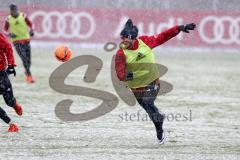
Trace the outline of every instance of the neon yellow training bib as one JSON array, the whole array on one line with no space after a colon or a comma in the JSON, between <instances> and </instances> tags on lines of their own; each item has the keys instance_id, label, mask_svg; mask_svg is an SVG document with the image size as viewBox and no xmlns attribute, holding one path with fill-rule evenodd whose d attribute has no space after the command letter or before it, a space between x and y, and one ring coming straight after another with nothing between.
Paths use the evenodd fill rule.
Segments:
<instances>
[{"instance_id":1,"label":"neon yellow training bib","mask_svg":"<svg viewBox=\"0 0 240 160\"><path fill-rule=\"evenodd\" d=\"M10 32L16 35L18 37L12 38L11 39L12 42L19 40L23 40L28 39L30 38L29 31L28 27L25 21L25 19L23 13L20 13L18 17L16 18L15 18L10 15L8 16L8 20L9 24Z\"/></svg>"},{"instance_id":2,"label":"neon yellow training bib","mask_svg":"<svg viewBox=\"0 0 240 160\"><path fill-rule=\"evenodd\" d=\"M135 50L131 50L123 49L123 51L126 57L126 68L127 72L132 72L133 74L133 80L126 81L128 87L131 88L135 88L144 87L146 86L155 80L160 77L159 72L157 66L155 62L155 57L153 53L151 48L145 44L142 40L138 39L137 39L139 43L138 49Z\"/></svg>"}]
</instances>

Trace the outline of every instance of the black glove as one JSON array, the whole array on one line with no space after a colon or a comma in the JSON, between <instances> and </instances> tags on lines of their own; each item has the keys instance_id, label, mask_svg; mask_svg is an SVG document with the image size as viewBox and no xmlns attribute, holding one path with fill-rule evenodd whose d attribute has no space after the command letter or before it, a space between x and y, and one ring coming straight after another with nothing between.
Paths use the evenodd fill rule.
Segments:
<instances>
[{"instance_id":1,"label":"black glove","mask_svg":"<svg viewBox=\"0 0 240 160\"><path fill-rule=\"evenodd\" d=\"M34 35L34 31L31 29L29 33L32 38Z\"/></svg>"},{"instance_id":2,"label":"black glove","mask_svg":"<svg viewBox=\"0 0 240 160\"><path fill-rule=\"evenodd\" d=\"M16 76L16 72L14 66L10 65L9 65L6 71L8 75L13 74L15 75L13 76Z\"/></svg>"},{"instance_id":3,"label":"black glove","mask_svg":"<svg viewBox=\"0 0 240 160\"><path fill-rule=\"evenodd\" d=\"M196 24L194 23L189 23L191 24L181 25L179 27L179 31L182 31L186 33L189 33L189 30L194 30L196 26Z\"/></svg>"},{"instance_id":4,"label":"black glove","mask_svg":"<svg viewBox=\"0 0 240 160\"><path fill-rule=\"evenodd\" d=\"M8 37L9 36L11 38L16 38L17 36L17 35L13 33L9 33Z\"/></svg>"},{"instance_id":5,"label":"black glove","mask_svg":"<svg viewBox=\"0 0 240 160\"><path fill-rule=\"evenodd\" d=\"M134 73L131 72L127 73L127 75L125 79L126 81L133 80L133 74Z\"/></svg>"}]
</instances>

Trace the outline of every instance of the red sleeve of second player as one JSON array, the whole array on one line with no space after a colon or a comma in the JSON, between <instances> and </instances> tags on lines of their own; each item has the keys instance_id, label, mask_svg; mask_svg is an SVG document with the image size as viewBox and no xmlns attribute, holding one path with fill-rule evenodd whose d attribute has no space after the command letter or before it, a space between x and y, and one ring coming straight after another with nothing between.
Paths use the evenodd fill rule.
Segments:
<instances>
[{"instance_id":1,"label":"red sleeve of second player","mask_svg":"<svg viewBox=\"0 0 240 160\"><path fill-rule=\"evenodd\" d=\"M125 80L126 70L125 66L126 64L126 58L124 53L120 48L117 52L117 53L115 57L115 68L117 76L118 77L120 81L124 81Z\"/></svg>"},{"instance_id":2,"label":"red sleeve of second player","mask_svg":"<svg viewBox=\"0 0 240 160\"><path fill-rule=\"evenodd\" d=\"M170 39L176 36L177 34L178 36L179 30L179 26L175 26L171 28L158 34L154 36L142 36L138 38L140 39L151 48L157 47L158 46L164 43Z\"/></svg>"},{"instance_id":3,"label":"red sleeve of second player","mask_svg":"<svg viewBox=\"0 0 240 160\"><path fill-rule=\"evenodd\" d=\"M31 21L25 13L24 12L25 21L27 25L28 25L30 29L33 29L33 26Z\"/></svg>"},{"instance_id":4,"label":"red sleeve of second player","mask_svg":"<svg viewBox=\"0 0 240 160\"><path fill-rule=\"evenodd\" d=\"M8 64L9 65L17 66L15 64L14 58L13 51L13 50L11 45L7 39L4 35L0 33L0 49L4 50L4 52L5 52Z\"/></svg>"}]
</instances>

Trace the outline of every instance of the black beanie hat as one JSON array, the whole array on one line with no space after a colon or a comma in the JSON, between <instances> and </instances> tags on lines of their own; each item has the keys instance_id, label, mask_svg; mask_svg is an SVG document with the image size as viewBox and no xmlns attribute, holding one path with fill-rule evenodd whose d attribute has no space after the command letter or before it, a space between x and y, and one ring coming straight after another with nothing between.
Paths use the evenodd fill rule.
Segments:
<instances>
[{"instance_id":1,"label":"black beanie hat","mask_svg":"<svg viewBox=\"0 0 240 160\"><path fill-rule=\"evenodd\" d=\"M128 20L125 25L123 30L121 31L120 36L129 38L130 39L136 39L138 35L138 28L135 26L133 26L133 23L131 19L128 19Z\"/></svg>"}]
</instances>

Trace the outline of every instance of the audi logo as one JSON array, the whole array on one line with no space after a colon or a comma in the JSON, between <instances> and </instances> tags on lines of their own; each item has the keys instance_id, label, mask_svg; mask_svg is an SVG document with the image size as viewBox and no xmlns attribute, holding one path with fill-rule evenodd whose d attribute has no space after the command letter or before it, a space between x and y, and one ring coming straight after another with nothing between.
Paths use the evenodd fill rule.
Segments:
<instances>
[{"instance_id":1,"label":"audi logo","mask_svg":"<svg viewBox=\"0 0 240 160\"><path fill-rule=\"evenodd\" d=\"M41 11L34 11L30 16L31 21L35 21L38 26L37 27L41 28L40 31L36 29L35 33L36 37L40 38L44 37L53 38L61 38L72 39L70 38L86 39L90 38L93 34L95 30L95 22L93 18L89 13L83 12L74 13L72 12L63 12L53 11L49 12ZM83 27L83 19L88 23L88 27L84 27L84 30Z\"/></svg>"},{"instance_id":2,"label":"audi logo","mask_svg":"<svg viewBox=\"0 0 240 160\"><path fill-rule=\"evenodd\" d=\"M228 16L217 17L215 16L207 16L200 22L199 27L199 33L202 40L210 44L220 43L223 44L231 44L233 43L240 44L240 38L239 33L240 35L240 25L239 27L240 21L240 17L236 18L235 18ZM210 30L211 29L212 29L212 34L210 35L205 32ZM208 28L206 28L210 26L213 28Z\"/></svg>"}]
</instances>

